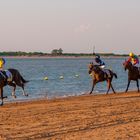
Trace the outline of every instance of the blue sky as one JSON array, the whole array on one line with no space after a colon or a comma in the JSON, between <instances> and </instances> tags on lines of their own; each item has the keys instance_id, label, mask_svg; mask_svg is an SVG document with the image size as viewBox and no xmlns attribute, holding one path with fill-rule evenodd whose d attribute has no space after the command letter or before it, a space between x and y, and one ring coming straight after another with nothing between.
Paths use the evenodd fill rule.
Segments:
<instances>
[{"instance_id":1,"label":"blue sky","mask_svg":"<svg viewBox=\"0 0 140 140\"><path fill-rule=\"evenodd\" d=\"M84 53L88 53L92 52L93 47L95 44L95 51L103 53L128 53L132 51L137 54L140 54L140 7L140 0L1 0L0 3L0 45L1 51L34 51L51 52L53 49L62 48L66 54L67 52Z\"/></svg>"}]
</instances>

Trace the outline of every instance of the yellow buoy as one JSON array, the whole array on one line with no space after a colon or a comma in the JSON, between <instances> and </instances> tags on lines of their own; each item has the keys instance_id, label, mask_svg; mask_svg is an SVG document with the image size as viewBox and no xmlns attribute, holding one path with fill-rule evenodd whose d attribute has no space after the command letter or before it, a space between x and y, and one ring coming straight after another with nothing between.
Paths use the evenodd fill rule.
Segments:
<instances>
[{"instance_id":1,"label":"yellow buoy","mask_svg":"<svg viewBox=\"0 0 140 140\"><path fill-rule=\"evenodd\" d=\"M48 80L48 77L44 77L44 80Z\"/></svg>"}]
</instances>

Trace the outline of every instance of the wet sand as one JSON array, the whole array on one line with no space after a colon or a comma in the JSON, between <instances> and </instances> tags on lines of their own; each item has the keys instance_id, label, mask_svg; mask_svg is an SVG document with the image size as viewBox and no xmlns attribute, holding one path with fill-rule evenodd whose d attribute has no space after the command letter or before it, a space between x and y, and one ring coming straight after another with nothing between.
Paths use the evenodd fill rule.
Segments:
<instances>
[{"instance_id":1,"label":"wet sand","mask_svg":"<svg viewBox=\"0 0 140 140\"><path fill-rule=\"evenodd\" d=\"M70 97L50 100L44 99L33 101L24 102L18 103L9 103L3 105L5 106L0 107L0 139L12 140L24 140L28 139L45 140L78 140L140 140L140 93L134 92L126 93L103 95L84 95L76 97Z\"/></svg>"}]
</instances>

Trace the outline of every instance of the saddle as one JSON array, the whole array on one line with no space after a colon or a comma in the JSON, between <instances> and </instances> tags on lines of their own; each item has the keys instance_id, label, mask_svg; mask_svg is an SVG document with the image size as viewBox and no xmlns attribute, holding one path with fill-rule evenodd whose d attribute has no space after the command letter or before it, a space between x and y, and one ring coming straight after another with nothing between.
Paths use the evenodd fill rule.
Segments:
<instances>
[{"instance_id":1,"label":"saddle","mask_svg":"<svg viewBox=\"0 0 140 140\"><path fill-rule=\"evenodd\" d=\"M6 81L10 82L11 80L12 82L12 73L10 71L6 70L2 71L0 71L0 73Z\"/></svg>"},{"instance_id":2,"label":"saddle","mask_svg":"<svg viewBox=\"0 0 140 140\"><path fill-rule=\"evenodd\" d=\"M111 77L109 69L102 69L102 70L104 73L104 77L107 78L107 77L110 78Z\"/></svg>"}]
</instances>

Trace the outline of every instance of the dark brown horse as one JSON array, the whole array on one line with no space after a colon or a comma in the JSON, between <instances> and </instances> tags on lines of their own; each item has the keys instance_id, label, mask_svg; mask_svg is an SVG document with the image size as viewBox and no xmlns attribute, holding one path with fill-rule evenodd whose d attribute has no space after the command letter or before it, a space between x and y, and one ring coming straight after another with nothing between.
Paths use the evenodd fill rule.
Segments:
<instances>
[{"instance_id":1,"label":"dark brown horse","mask_svg":"<svg viewBox=\"0 0 140 140\"><path fill-rule=\"evenodd\" d=\"M16 97L15 93L16 87L17 86L18 86L22 88L23 94L23 95L27 96L29 95L25 93L24 88L25 83L29 82L25 80L21 75L18 70L14 69L8 69L7 71L10 77L11 77L10 81L9 78L6 73L6 71L0 71L0 93L1 103L0 105L3 105L3 99L6 98L7 98L7 96L3 96L3 87L7 85L11 86L13 87L12 96L14 96L15 99Z\"/></svg>"},{"instance_id":2,"label":"dark brown horse","mask_svg":"<svg viewBox=\"0 0 140 140\"><path fill-rule=\"evenodd\" d=\"M92 63L90 63L89 66L89 74L92 74L93 83L92 88L90 92L90 95L93 91L95 86L98 82L107 81L108 87L108 89L106 93L107 95L110 89L110 86L115 94L115 91L113 87L111 82L112 82L113 77L114 75L116 79L117 77L117 75L112 71L108 69L104 69L106 70L104 72L99 66L95 65Z\"/></svg>"},{"instance_id":3,"label":"dark brown horse","mask_svg":"<svg viewBox=\"0 0 140 140\"><path fill-rule=\"evenodd\" d=\"M127 92L130 84L131 80L136 81L138 91L139 93L139 84L140 74L138 68L138 67L133 66L131 62L125 61L123 64L125 70L128 70L128 82L127 87L125 91L126 92Z\"/></svg>"}]
</instances>

